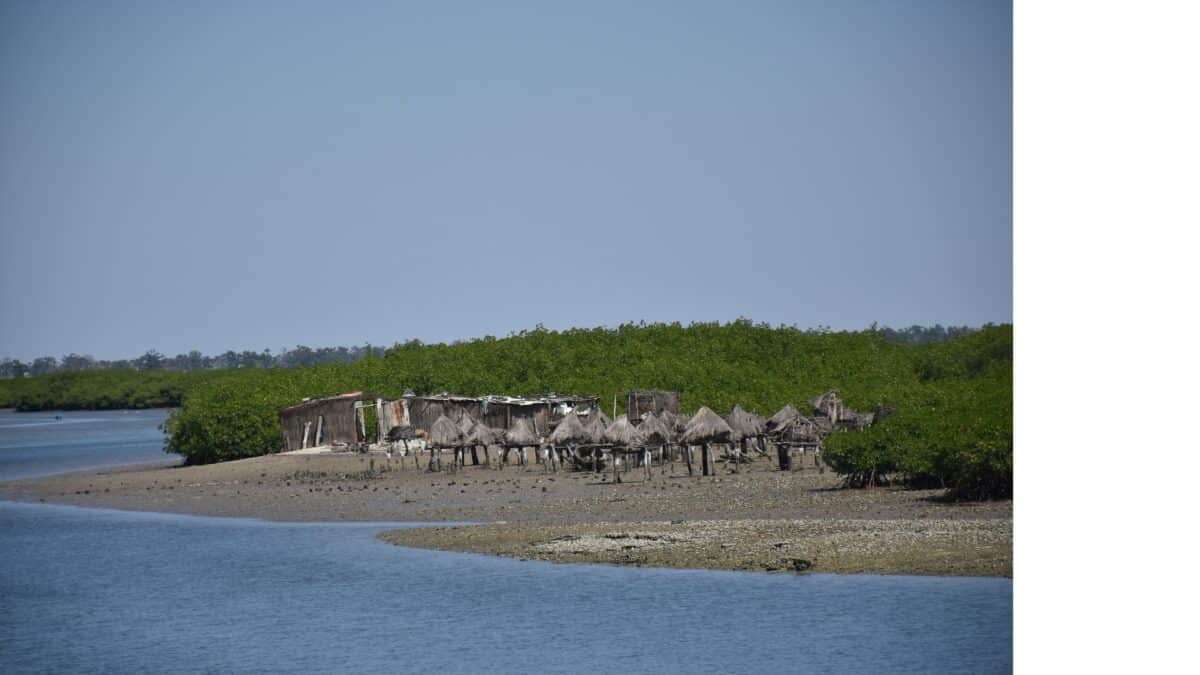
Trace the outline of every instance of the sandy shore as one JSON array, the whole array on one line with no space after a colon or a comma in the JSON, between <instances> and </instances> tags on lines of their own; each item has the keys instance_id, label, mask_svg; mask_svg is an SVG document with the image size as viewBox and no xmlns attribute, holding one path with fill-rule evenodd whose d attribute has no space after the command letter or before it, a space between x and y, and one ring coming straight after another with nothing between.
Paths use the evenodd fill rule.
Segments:
<instances>
[{"instance_id":1,"label":"sandy shore","mask_svg":"<svg viewBox=\"0 0 1200 675\"><path fill-rule=\"evenodd\" d=\"M274 456L207 466L109 469L0 483L0 499L148 511L289 521L466 521L492 523L486 526L395 531L380 536L398 544L558 561L733 569L1012 576L1012 502L949 504L938 501L939 492L900 489L840 490L836 476L809 468L795 473L777 472L762 458L739 474L725 472L716 479L689 477L681 464L665 476L657 466L652 480L644 481L632 471L619 486L608 476L572 472L545 474L540 467L494 469L470 466L456 473L431 474L377 455Z\"/></svg>"}]
</instances>

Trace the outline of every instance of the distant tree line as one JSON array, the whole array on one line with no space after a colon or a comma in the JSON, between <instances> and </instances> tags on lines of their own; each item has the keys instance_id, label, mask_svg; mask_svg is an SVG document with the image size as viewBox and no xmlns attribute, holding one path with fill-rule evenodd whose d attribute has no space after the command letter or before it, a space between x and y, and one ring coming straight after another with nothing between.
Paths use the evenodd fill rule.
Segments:
<instances>
[{"instance_id":1,"label":"distant tree line","mask_svg":"<svg viewBox=\"0 0 1200 675\"><path fill-rule=\"evenodd\" d=\"M258 365L180 372L157 368L68 372L0 380L0 406L25 410L175 407L165 425L168 449L198 464L276 452L283 444L277 411L306 397L361 390L392 398L410 388L420 395L448 391L466 395L562 393L593 395L624 408L624 392L634 388L658 388L682 391L682 408L689 413L703 405L725 413L734 403L768 416L789 402L804 410L805 402L828 389L838 389L847 405L857 410L891 409L893 413L864 431L840 431L827 437L823 457L850 485L867 486L893 481L944 487L963 498L1005 497L1012 494L1012 325L988 325L979 330L925 329L842 331L771 326L740 320L731 323L643 324L551 331L540 326L502 338L489 336L464 342L428 344L413 340L382 350L366 347L359 359L300 367L265 367Z\"/></svg>"},{"instance_id":2,"label":"distant tree line","mask_svg":"<svg viewBox=\"0 0 1200 675\"><path fill-rule=\"evenodd\" d=\"M366 344L362 346L311 348L302 344L291 349L284 348L274 355L269 347L261 351L227 351L215 357L193 350L170 357L152 349L137 358L113 360L97 360L91 355L71 353L59 358L52 356L39 357L29 363L9 358L0 361L0 378L33 377L63 372L79 372L101 370L116 370L189 372L248 368L305 367L336 364L347 365L371 355L383 357L387 349ZM980 329L966 326L944 326L936 324L932 326L915 325L900 329L871 327L887 342L918 345L947 340L972 333ZM801 332L811 334L832 332L826 326Z\"/></svg>"},{"instance_id":3,"label":"distant tree line","mask_svg":"<svg viewBox=\"0 0 1200 675\"><path fill-rule=\"evenodd\" d=\"M136 358L115 360L99 360L90 355L72 353L59 358L51 356L38 357L29 363L10 358L0 361L0 378L34 377L56 373L104 370L164 371L185 372L250 368L301 367L335 364L347 365L373 354L381 357L385 352L385 348L368 345L345 347L324 347L315 349L302 345L290 349L283 349L275 355L269 347L261 352L249 351L236 352L231 350L215 356L209 356L195 350L169 357L153 349Z\"/></svg>"}]
</instances>

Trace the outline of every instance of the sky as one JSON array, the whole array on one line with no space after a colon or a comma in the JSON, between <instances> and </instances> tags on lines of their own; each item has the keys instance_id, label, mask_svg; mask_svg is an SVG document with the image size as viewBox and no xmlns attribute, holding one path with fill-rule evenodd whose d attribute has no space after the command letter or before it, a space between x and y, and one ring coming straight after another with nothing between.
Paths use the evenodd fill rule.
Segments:
<instances>
[{"instance_id":1,"label":"sky","mask_svg":"<svg viewBox=\"0 0 1200 675\"><path fill-rule=\"evenodd\" d=\"M969 0L885 2L194 2L12 2L0 4L0 356L28 359L73 352L107 359L186 352L462 340L529 329L610 326L628 322L752 321L840 329L921 324L976 325L1012 321L1012 5Z\"/></svg>"}]
</instances>

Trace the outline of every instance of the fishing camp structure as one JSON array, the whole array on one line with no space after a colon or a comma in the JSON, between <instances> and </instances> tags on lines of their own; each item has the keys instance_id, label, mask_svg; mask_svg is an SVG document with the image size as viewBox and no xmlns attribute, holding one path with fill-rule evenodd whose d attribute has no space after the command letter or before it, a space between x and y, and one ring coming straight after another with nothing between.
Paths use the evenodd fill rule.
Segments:
<instances>
[{"instance_id":1,"label":"fishing camp structure","mask_svg":"<svg viewBox=\"0 0 1200 675\"><path fill-rule=\"evenodd\" d=\"M497 396L470 397L444 393L419 397L409 389L398 399L390 400L360 391L305 401L279 411L286 451L347 447L362 451L383 446L390 462L398 443L403 443L401 458L416 452L429 452L428 470L442 470L441 451L453 451L452 471L465 466L468 449L472 465L492 466L489 448L497 447L497 468L503 468L513 450L518 463L525 467L531 447L544 472L567 468L598 472L611 467L615 483L621 480L620 473L635 466L644 470L646 481L651 479L656 458L664 474L680 457L686 462L688 475L716 476L718 460L735 473L755 456L768 457L768 443L775 447L780 471L794 471L793 452L797 450L802 458L810 451L817 466L824 437L840 429L862 429L891 411L882 408L870 413L859 413L846 406L835 389L809 400L807 415L789 403L767 419L736 405L724 417L703 406L692 416L679 414L679 392L638 390L627 392L627 413L613 421L603 413L597 397L550 394L531 397ZM700 462L692 461L698 449Z\"/></svg>"},{"instance_id":2,"label":"fishing camp structure","mask_svg":"<svg viewBox=\"0 0 1200 675\"><path fill-rule=\"evenodd\" d=\"M322 446L369 444L384 440L395 427L429 430L442 415L455 422L466 416L493 429L505 431L512 428L517 420L525 419L537 437L548 436L563 417L573 411L582 418L601 415L597 397L567 396L554 394L532 397L490 396L478 397L458 396L445 393L428 396L417 396L409 389L399 399L391 400L362 392L352 392L325 398L309 399L279 412L286 452Z\"/></svg>"}]
</instances>

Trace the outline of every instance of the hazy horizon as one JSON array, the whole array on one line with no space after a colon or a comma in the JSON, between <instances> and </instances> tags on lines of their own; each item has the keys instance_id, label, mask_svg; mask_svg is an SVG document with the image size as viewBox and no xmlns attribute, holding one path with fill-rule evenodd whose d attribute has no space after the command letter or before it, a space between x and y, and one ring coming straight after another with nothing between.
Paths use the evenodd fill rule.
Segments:
<instances>
[{"instance_id":1,"label":"hazy horizon","mask_svg":"<svg viewBox=\"0 0 1200 675\"><path fill-rule=\"evenodd\" d=\"M621 2L576 6L545 2L500 8L481 3L363 3L335 8L306 3L172 5L136 0L95 5L4 4L0 17L0 355L22 359L78 353L105 359L130 358L151 349L167 354L425 341L449 342L532 329L735 320L848 330L933 324L974 326L1012 322L1012 19L1010 3L759 3L752 6Z\"/></svg>"},{"instance_id":2,"label":"hazy horizon","mask_svg":"<svg viewBox=\"0 0 1200 675\"><path fill-rule=\"evenodd\" d=\"M300 343L256 348L244 347L221 349L210 351L195 349L206 356L217 356L230 351L236 352L249 351L261 353L265 351L278 355L287 350L304 347L313 349L367 347L387 349L414 339L426 344L445 344L449 345L488 338L505 339L536 330L540 327L536 325L511 331L502 335L486 334L442 340L427 341L412 338L375 343L313 344ZM678 323L684 327L694 324L707 323L727 324L739 320L748 320L757 325L764 322L756 322L745 316L731 321L693 322L628 321L613 325L577 326L557 328L541 325L546 331L593 330L601 329L614 330L623 325L649 325ZM115 361L133 359L150 351L157 351L167 357L186 355L191 349L174 352L167 352L150 347L137 352L120 355L98 355L91 352L75 351L76 355L93 357L100 361ZM856 328L835 328L823 325L808 326L780 323L767 325L773 329L789 328L804 331L859 332L869 330L871 326ZM976 325L956 325L936 323L919 326L923 328L933 328L938 325L948 329L959 328L980 329L987 325L998 325L1012 323L1007 322L986 322ZM35 358L49 356L60 358L69 354L38 354L22 359L16 356L0 355L0 359L15 358L28 362ZM880 324L875 326L879 330L891 329L902 331L918 324L910 324L903 326L887 326Z\"/></svg>"}]
</instances>

